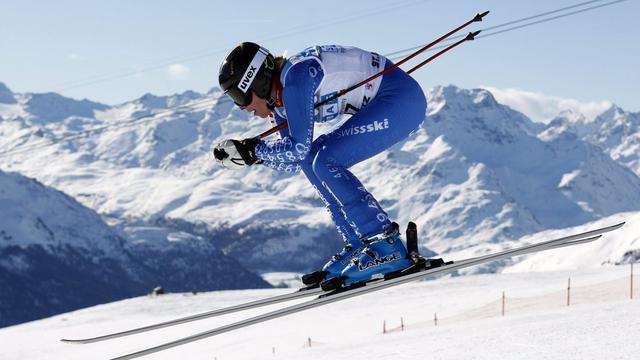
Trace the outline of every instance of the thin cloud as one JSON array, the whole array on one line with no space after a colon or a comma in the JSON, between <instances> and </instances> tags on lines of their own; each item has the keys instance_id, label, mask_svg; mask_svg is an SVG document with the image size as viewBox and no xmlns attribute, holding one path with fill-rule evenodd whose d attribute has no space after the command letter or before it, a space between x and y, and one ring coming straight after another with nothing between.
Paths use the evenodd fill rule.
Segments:
<instances>
[{"instance_id":1,"label":"thin cloud","mask_svg":"<svg viewBox=\"0 0 640 360\"><path fill-rule=\"evenodd\" d=\"M188 79L191 71L190 68L184 65L180 64L173 64L169 66L168 67L167 72L170 77L177 80L184 80Z\"/></svg>"},{"instance_id":2,"label":"thin cloud","mask_svg":"<svg viewBox=\"0 0 640 360\"><path fill-rule=\"evenodd\" d=\"M76 53L71 53L69 54L68 55L68 59L72 60L73 61L79 61L84 60L84 57Z\"/></svg>"},{"instance_id":3,"label":"thin cloud","mask_svg":"<svg viewBox=\"0 0 640 360\"><path fill-rule=\"evenodd\" d=\"M613 105L608 100L585 102L574 99L570 99L547 95L540 93L513 88L500 89L495 87L487 86L481 86L493 94L497 101L523 113L536 122L548 123L562 111L567 110L582 113L589 122Z\"/></svg>"},{"instance_id":4,"label":"thin cloud","mask_svg":"<svg viewBox=\"0 0 640 360\"><path fill-rule=\"evenodd\" d=\"M270 23L274 23L275 21L271 19L227 19L229 20L224 20L216 21L217 24L259 24Z\"/></svg>"}]
</instances>

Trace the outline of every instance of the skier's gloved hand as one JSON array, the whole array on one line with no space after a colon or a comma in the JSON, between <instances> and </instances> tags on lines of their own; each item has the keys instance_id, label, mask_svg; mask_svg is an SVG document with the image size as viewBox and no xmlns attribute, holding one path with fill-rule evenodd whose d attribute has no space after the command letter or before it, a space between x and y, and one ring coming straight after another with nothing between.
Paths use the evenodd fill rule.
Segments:
<instances>
[{"instance_id":1,"label":"skier's gloved hand","mask_svg":"<svg viewBox=\"0 0 640 360\"><path fill-rule=\"evenodd\" d=\"M213 154L216 160L220 162L224 166L228 168L240 168L262 162L255 156L255 147L261 141L258 137L241 140L236 140L234 139L226 140L216 145L213 150Z\"/></svg>"},{"instance_id":2,"label":"skier's gloved hand","mask_svg":"<svg viewBox=\"0 0 640 360\"><path fill-rule=\"evenodd\" d=\"M259 160L255 154L255 146L261 141L257 136L253 138L248 138L240 141L232 140L238 152L244 161L246 165L251 165L255 163Z\"/></svg>"}]
</instances>

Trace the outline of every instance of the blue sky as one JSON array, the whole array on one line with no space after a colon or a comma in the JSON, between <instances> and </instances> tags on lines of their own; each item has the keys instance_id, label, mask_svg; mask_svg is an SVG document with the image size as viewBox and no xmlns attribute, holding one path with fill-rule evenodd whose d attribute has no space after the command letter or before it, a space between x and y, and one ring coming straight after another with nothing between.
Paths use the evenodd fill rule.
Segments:
<instances>
[{"instance_id":1,"label":"blue sky","mask_svg":"<svg viewBox=\"0 0 640 360\"><path fill-rule=\"evenodd\" d=\"M539 0L535 1L407 0L391 2L382 0L305 2L288 0L274 2L254 1L111 1L107 2L58 0L54 1L3 1L0 17L0 80L16 92L37 92L54 91L76 98L86 98L112 104L134 99L147 92L162 95L189 90L206 91L217 84L217 71L226 52L240 41L257 41L278 55L286 50L291 53L315 44L339 44L356 46L384 54L427 43L472 17L477 11L492 10L484 21L468 28L480 29L580 3L585 1ZM465 44L413 74L424 87L451 84L467 88L485 86L501 89L516 89L586 102L609 100L631 111L640 111L640 69L639 31L636 23L640 8L636 0L630 0L545 23L484 38ZM581 8L608 3L612 0L594 2Z\"/></svg>"}]
</instances>

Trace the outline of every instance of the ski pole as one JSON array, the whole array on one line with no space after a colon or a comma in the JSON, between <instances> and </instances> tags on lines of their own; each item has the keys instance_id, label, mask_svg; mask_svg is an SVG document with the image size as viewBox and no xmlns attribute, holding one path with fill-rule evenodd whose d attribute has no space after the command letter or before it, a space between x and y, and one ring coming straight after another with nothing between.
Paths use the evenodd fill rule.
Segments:
<instances>
[{"instance_id":1,"label":"ski pole","mask_svg":"<svg viewBox=\"0 0 640 360\"><path fill-rule=\"evenodd\" d=\"M466 41L474 40L477 35L482 31L480 30L473 32L469 32L467 36L464 38L447 47L425 60L420 63L406 72L409 74L423 66L444 53Z\"/></svg>"},{"instance_id":2,"label":"ski pole","mask_svg":"<svg viewBox=\"0 0 640 360\"><path fill-rule=\"evenodd\" d=\"M404 58L399 62L364 80L348 88L340 90L335 94L314 105L314 108L321 106L377 78L397 68L401 65L450 36L454 33L474 22L479 22L483 20L481 19L490 12L485 10L485 12L476 14L473 18L444 35ZM466 38L461 40L446 48L410 70L409 73L424 65L438 56L463 42L467 40L473 40L473 36L477 35L480 31L473 33L469 33ZM288 126L288 122L284 120L284 122L258 135L258 138L261 139L274 133Z\"/></svg>"}]
</instances>

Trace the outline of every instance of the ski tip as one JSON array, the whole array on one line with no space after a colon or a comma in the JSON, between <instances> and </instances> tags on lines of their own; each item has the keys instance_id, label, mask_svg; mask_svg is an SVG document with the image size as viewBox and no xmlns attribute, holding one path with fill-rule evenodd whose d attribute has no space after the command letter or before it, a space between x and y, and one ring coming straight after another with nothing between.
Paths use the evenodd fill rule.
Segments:
<instances>
[{"instance_id":1,"label":"ski tip","mask_svg":"<svg viewBox=\"0 0 640 360\"><path fill-rule=\"evenodd\" d=\"M476 14L476 15L473 20L473 21L477 22L482 21L482 18L488 14L489 14L490 11L484 11L486 12Z\"/></svg>"},{"instance_id":2,"label":"ski tip","mask_svg":"<svg viewBox=\"0 0 640 360\"><path fill-rule=\"evenodd\" d=\"M599 235L598 235L582 239L575 240L567 242L557 244L553 245L546 249L545 250L555 249L565 247L582 244L592 242L599 239L604 235L601 234Z\"/></svg>"},{"instance_id":3,"label":"ski tip","mask_svg":"<svg viewBox=\"0 0 640 360\"><path fill-rule=\"evenodd\" d=\"M617 230L618 229L622 227L626 224L626 221L622 221L622 222L612 225L606 228L606 229L610 229L609 231Z\"/></svg>"},{"instance_id":4,"label":"ski tip","mask_svg":"<svg viewBox=\"0 0 640 360\"><path fill-rule=\"evenodd\" d=\"M97 341L97 340L89 338L90 339L60 339L61 342L69 344L86 344L91 343Z\"/></svg>"},{"instance_id":5,"label":"ski tip","mask_svg":"<svg viewBox=\"0 0 640 360\"><path fill-rule=\"evenodd\" d=\"M75 344L79 343L79 341L70 339L60 339L60 341L64 343Z\"/></svg>"}]
</instances>

